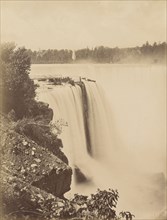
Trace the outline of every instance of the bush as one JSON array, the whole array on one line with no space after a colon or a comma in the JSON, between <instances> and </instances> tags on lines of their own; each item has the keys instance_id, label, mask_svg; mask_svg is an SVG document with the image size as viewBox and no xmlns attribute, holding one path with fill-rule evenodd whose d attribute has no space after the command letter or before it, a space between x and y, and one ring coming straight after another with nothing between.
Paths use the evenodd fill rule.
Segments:
<instances>
[{"instance_id":1,"label":"bush","mask_svg":"<svg viewBox=\"0 0 167 220\"><path fill-rule=\"evenodd\" d=\"M0 89L1 95L0 99L2 100L2 111L5 113L9 113L12 109L15 111L17 119L18 118L22 118L23 116L27 116L29 113L29 107L31 106L31 102L34 101L36 87L35 86L33 80L31 80L29 76L31 63L30 62L30 57L29 57L26 49L24 48L18 48L16 49L15 45L11 43L6 43L1 45L0 64L1 62L1 78Z\"/></svg>"},{"instance_id":2,"label":"bush","mask_svg":"<svg viewBox=\"0 0 167 220\"><path fill-rule=\"evenodd\" d=\"M83 220L81 219L90 220L121 220L119 219L132 220L134 216L134 215L129 212L121 212L119 216L116 213L116 208L118 199L119 197L118 192L119 191L110 189L108 190L101 190L99 188L95 194L91 194L91 196L87 196L76 194L73 196L75 197L70 200L65 200L61 206L57 206L55 210L51 208L50 212L50 216L47 216L49 220L53 218L51 217L55 217L52 219L70 219Z\"/></svg>"},{"instance_id":3,"label":"bush","mask_svg":"<svg viewBox=\"0 0 167 220\"><path fill-rule=\"evenodd\" d=\"M80 207L77 212L79 218L80 217L85 217L88 219L116 219L117 217L115 209L116 207L119 195L118 196L118 192L116 189L115 191L110 189L108 191L106 190L102 190L98 189L97 192L98 193L93 194L89 197L76 194L74 195L74 199L71 201L77 203Z\"/></svg>"}]
</instances>

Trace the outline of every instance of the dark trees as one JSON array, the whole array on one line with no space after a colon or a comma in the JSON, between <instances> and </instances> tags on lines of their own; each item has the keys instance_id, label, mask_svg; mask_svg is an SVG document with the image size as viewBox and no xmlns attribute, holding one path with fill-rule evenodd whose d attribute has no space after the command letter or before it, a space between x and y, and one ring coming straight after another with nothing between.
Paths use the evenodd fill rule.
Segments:
<instances>
[{"instance_id":1,"label":"dark trees","mask_svg":"<svg viewBox=\"0 0 167 220\"><path fill-rule=\"evenodd\" d=\"M6 44L1 45L1 54L0 58L1 68L1 83L0 85L1 95L0 99L2 100L2 105L1 107L3 112L6 113L10 112L12 109L15 111L17 118L21 118L25 115L29 115L29 107L32 103L34 101L35 93L35 86L33 80L31 80L29 76L31 62L30 64L30 57L29 57L26 49L24 48L18 48L16 49L14 44L8 43L4 43Z\"/></svg>"}]
</instances>

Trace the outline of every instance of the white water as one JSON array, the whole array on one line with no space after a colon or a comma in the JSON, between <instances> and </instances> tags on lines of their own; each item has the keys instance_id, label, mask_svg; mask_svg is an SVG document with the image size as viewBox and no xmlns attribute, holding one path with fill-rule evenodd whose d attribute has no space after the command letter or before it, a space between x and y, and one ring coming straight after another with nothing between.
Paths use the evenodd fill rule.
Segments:
<instances>
[{"instance_id":1,"label":"white water","mask_svg":"<svg viewBox=\"0 0 167 220\"><path fill-rule=\"evenodd\" d=\"M64 150L70 162L70 166L77 165L87 177L91 179L90 183L77 185L73 182L71 192L88 193L93 192L98 187L102 189L109 188L118 188L121 197L119 202L118 209L129 210L136 215L136 219L146 219L155 218L164 205L163 197L165 192L160 183L152 180L151 175L157 172L165 172L165 129L165 68L160 66L114 65L34 65L32 68L32 75L34 78L58 75L68 75L75 78L79 76L85 76L92 79L96 79L98 83L85 82L89 106L89 125L93 158L88 155L86 145L86 139L84 130L82 100L81 90L79 86L73 87L66 86L49 89L45 87L39 90L39 99L49 103L54 112L54 120L61 118L69 124L65 127L61 137L63 141Z\"/></svg>"}]
</instances>

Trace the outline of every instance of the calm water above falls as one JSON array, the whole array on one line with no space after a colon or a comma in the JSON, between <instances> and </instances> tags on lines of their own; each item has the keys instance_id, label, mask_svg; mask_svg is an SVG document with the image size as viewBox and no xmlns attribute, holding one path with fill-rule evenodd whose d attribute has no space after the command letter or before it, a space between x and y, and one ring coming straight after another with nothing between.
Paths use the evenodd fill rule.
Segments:
<instances>
[{"instance_id":1,"label":"calm water above falls","mask_svg":"<svg viewBox=\"0 0 167 220\"><path fill-rule=\"evenodd\" d=\"M84 65L67 64L63 65L32 65L31 76L33 78L53 76L69 76L77 80L81 76L96 80L96 83L89 82L85 82L86 89L89 105L89 131L91 138L91 145L94 157L90 157L87 151L87 144L84 126L84 112L82 106L82 92L79 86L73 87L66 86L49 89L46 87L39 89L39 99L49 103L54 110L54 120L61 118L69 124L65 127L61 137L64 145L64 150L70 161L71 166L77 165L90 180L89 184L77 184L73 180L72 192L88 193L97 188L118 188L121 197L117 208L132 211L138 219L147 219L155 217L163 208L164 204L163 198L164 192L161 175L153 175L157 173L165 172L165 114L165 86L166 78L165 67L161 66L131 65L103 65L99 64L93 65Z\"/></svg>"}]
</instances>

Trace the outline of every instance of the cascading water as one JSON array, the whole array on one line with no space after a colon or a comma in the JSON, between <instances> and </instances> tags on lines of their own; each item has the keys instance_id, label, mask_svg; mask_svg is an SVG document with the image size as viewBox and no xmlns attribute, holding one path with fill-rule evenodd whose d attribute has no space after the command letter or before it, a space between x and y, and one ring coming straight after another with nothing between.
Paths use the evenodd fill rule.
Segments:
<instances>
[{"instance_id":1,"label":"cascading water","mask_svg":"<svg viewBox=\"0 0 167 220\"><path fill-rule=\"evenodd\" d=\"M99 168L102 167L99 162L103 159L106 152L109 144L111 148L111 136L109 126L109 116L106 111L107 107L104 101L104 97L101 97L102 93L96 83L91 82L91 83L86 82L79 86L80 85L73 86L69 86L69 85L53 87L52 90L41 90L39 93L39 99L44 101L48 103L53 110L54 114L53 122L61 119L65 122L67 122L67 127L62 126L64 129L61 135L62 141L63 141L64 151L68 158L70 164L73 168L77 167L85 176L89 180L97 184L101 178L101 177L97 181L97 168L99 173L100 172ZM109 157L112 162L112 154ZM104 175L104 169L103 172Z\"/></svg>"},{"instance_id":2,"label":"cascading water","mask_svg":"<svg viewBox=\"0 0 167 220\"><path fill-rule=\"evenodd\" d=\"M94 191L98 188L105 189L109 188L118 189L121 196L119 203L118 209L130 210L135 213L138 218L150 217L150 212L156 208L156 204L151 203L155 198L151 193L147 191L149 182L144 179L135 166L132 155L123 148L120 149L116 147L117 145L114 138L115 134L112 125L113 124L110 106L108 104L103 91L99 85L94 82L83 81L78 85L50 86L50 90L46 85L40 87L38 94L39 99L48 103L54 112L53 122L62 118L66 125L66 121L68 126L63 126L63 131L61 135L65 153L69 160L71 166L76 173L76 167L83 174L86 180L85 182L81 183L76 182L74 177L73 179L71 189L72 187L71 193L83 193L87 194ZM144 212L139 207L145 206Z\"/></svg>"}]
</instances>

